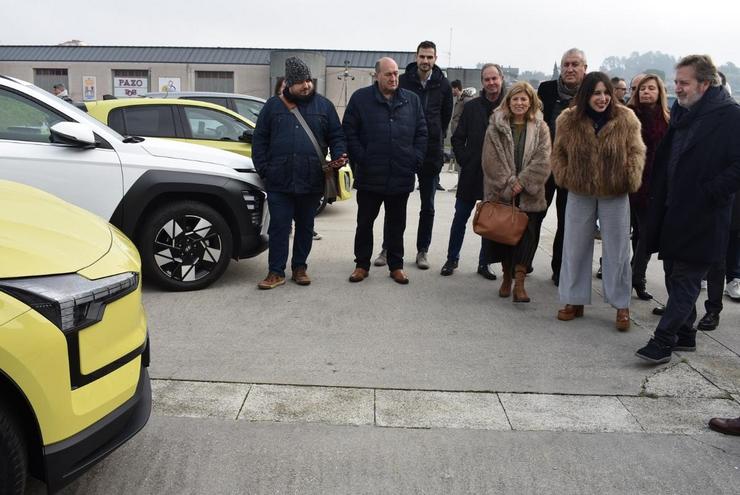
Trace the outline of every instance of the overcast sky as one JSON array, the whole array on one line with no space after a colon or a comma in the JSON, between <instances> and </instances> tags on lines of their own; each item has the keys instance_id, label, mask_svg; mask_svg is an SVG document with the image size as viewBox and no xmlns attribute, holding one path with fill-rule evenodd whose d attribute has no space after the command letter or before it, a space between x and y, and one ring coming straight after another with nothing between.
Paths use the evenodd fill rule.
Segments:
<instances>
[{"instance_id":1,"label":"overcast sky","mask_svg":"<svg viewBox=\"0 0 740 495\"><path fill-rule=\"evenodd\" d=\"M568 47L578 47L586 52L590 69L597 69L606 56L627 56L632 52L659 51L677 56L693 53L709 53L718 65L731 61L740 66L740 1L658 0L601 2L597 0L459 1L355 1L313 0L309 1L181 0L153 2L129 1L0 0L0 44L44 45L79 39L89 45L217 46L232 47L414 51L419 41L429 38L438 45L438 65L473 67L479 62L496 62L504 65L551 73L553 64Z\"/></svg>"}]
</instances>

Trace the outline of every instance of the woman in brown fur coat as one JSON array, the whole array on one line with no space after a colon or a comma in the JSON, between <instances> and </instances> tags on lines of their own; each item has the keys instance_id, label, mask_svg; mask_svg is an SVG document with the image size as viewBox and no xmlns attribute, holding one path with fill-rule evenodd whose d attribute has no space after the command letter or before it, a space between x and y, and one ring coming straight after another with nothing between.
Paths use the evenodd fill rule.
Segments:
<instances>
[{"instance_id":1,"label":"woman in brown fur coat","mask_svg":"<svg viewBox=\"0 0 740 495\"><path fill-rule=\"evenodd\" d=\"M566 211L564 249L559 288L560 300L567 304L558 313L558 319L568 321L583 315L583 306L591 302L592 267L595 223L599 219L602 241L604 299L617 309L616 326L619 331L627 331L630 325L629 308L631 293L630 240L630 210L628 194L636 192L640 186L645 159L645 148L641 136L641 124L631 109L615 103L610 77L600 72L592 72L585 77L574 100L575 105L562 113L557 120L552 157L553 174L557 185L570 190Z\"/></svg>"},{"instance_id":2,"label":"woman in brown fur coat","mask_svg":"<svg viewBox=\"0 0 740 495\"><path fill-rule=\"evenodd\" d=\"M545 184L550 174L550 154L551 148L549 131L540 111L541 104L532 86L526 82L517 82L511 87L502 104L491 116L484 142L482 161L484 176L484 200L495 200L510 203L513 197L518 207L529 215L528 225L519 243L513 247L494 243L492 250L502 254L503 280L499 292L500 297L509 297L512 290L512 274L515 278L513 302L530 302L524 287L527 267L531 265L537 246L538 233L547 208L545 196Z\"/></svg>"}]
</instances>

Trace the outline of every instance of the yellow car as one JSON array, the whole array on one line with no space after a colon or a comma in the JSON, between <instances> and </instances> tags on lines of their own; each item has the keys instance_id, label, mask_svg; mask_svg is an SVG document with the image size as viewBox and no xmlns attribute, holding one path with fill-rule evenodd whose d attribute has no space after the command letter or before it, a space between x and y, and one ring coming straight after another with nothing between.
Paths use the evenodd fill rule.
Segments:
<instances>
[{"instance_id":1,"label":"yellow car","mask_svg":"<svg viewBox=\"0 0 740 495\"><path fill-rule=\"evenodd\" d=\"M115 99L84 103L89 115L102 122L125 136L159 137L213 147L251 157L251 142L255 124L239 114L219 105L194 100L153 98L137 98L135 99Z\"/></svg>"},{"instance_id":2,"label":"yellow car","mask_svg":"<svg viewBox=\"0 0 740 495\"><path fill-rule=\"evenodd\" d=\"M0 494L23 494L28 473L44 481L50 493L64 486L137 433L147 423L151 408L151 392L148 372L149 348L146 317L141 302L140 258L135 248L123 234L97 216L32 187L0 180Z\"/></svg>"}]
</instances>

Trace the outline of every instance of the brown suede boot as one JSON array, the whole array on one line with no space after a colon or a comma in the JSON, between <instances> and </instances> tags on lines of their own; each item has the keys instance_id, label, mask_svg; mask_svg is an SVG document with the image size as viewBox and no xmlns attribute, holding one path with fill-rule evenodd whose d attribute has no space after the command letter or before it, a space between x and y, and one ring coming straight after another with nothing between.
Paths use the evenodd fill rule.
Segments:
<instances>
[{"instance_id":1,"label":"brown suede boot","mask_svg":"<svg viewBox=\"0 0 740 495\"><path fill-rule=\"evenodd\" d=\"M502 261L503 271L503 278L501 286L499 290L499 296L503 298L507 298L511 296L512 278L512 268L510 262L506 261Z\"/></svg>"},{"instance_id":2,"label":"brown suede boot","mask_svg":"<svg viewBox=\"0 0 740 495\"><path fill-rule=\"evenodd\" d=\"M515 278L513 292L513 302L530 302L530 299L524 287L524 283L526 276L526 266L522 265L516 265L515 270Z\"/></svg>"}]
</instances>

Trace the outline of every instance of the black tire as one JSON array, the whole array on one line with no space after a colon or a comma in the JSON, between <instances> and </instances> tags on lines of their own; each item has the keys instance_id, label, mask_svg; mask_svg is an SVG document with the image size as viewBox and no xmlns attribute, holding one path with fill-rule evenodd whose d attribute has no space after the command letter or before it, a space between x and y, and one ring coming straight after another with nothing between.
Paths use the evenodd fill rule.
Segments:
<instances>
[{"instance_id":1,"label":"black tire","mask_svg":"<svg viewBox=\"0 0 740 495\"><path fill-rule=\"evenodd\" d=\"M28 454L21 427L16 418L4 405L0 404L0 494L21 495L25 492L25 485L28 474Z\"/></svg>"},{"instance_id":2,"label":"black tire","mask_svg":"<svg viewBox=\"0 0 740 495\"><path fill-rule=\"evenodd\" d=\"M213 208L207 204L195 201L177 201L158 208L145 218L138 242L145 278L168 290L179 291L200 290L215 282L225 271L231 258L233 249L233 237L229 226L221 215Z\"/></svg>"},{"instance_id":3,"label":"black tire","mask_svg":"<svg viewBox=\"0 0 740 495\"><path fill-rule=\"evenodd\" d=\"M325 208L327 204L327 198L323 195L322 195L319 206L318 207L316 212L316 216L318 216Z\"/></svg>"}]
</instances>

